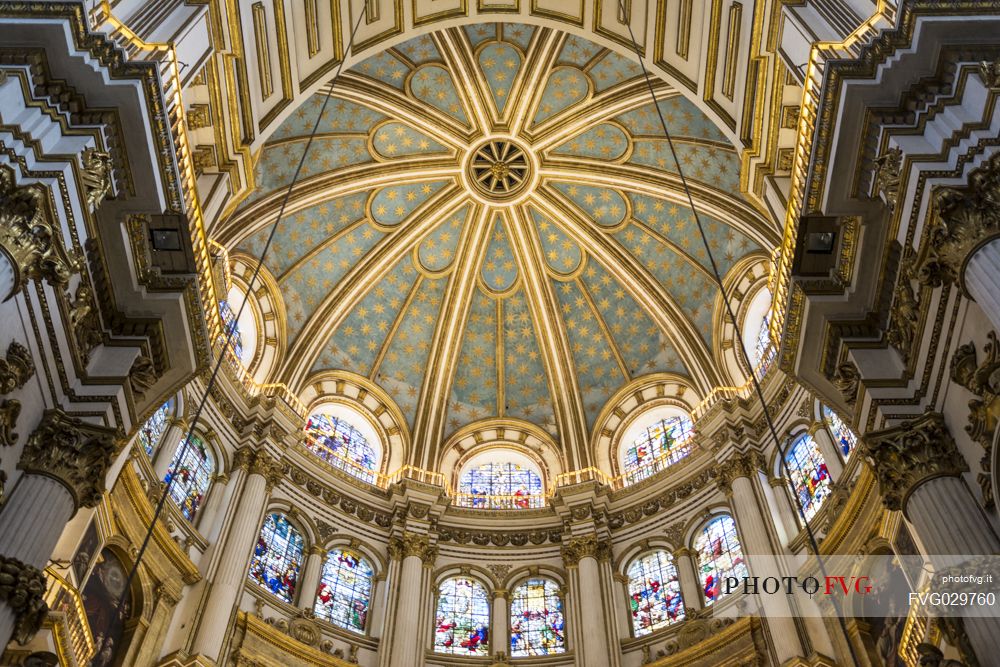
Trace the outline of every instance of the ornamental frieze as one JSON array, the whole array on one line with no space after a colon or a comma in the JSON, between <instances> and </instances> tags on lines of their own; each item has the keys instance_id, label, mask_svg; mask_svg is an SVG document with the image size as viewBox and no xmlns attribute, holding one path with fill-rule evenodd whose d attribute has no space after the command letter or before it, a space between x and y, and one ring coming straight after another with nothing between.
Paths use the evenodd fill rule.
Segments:
<instances>
[{"instance_id":1,"label":"ornamental frieze","mask_svg":"<svg viewBox=\"0 0 1000 667\"><path fill-rule=\"evenodd\" d=\"M956 476L968 470L940 413L929 412L917 419L904 422L896 427L870 433L861 440L861 447L877 478L884 505L889 509L896 511L904 509L908 496L918 485L931 478L943 476Z\"/></svg>"},{"instance_id":2,"label":"ornamental frieze","mask_svg":"<svg viewBox=\"0 0 1000 667\"><path fill-rule=\"evenodd\" d=\"M97 506L105 490L105 477L119 445L117 432L109 428L92 425L70 416L58 409L50 409L45 412L41 422L27 441L18 467L26 472L49 476L62 483L72 495L76 508Z\"/></svg>"},{"instance_id":3,"label":"ornamental frieze","mask_svg":"<svg viewBox=\"0 0 1000 667\"><path fill-rule=\"evenodd\" d=\"M0 555L0 599L14 612L15 626L14 638L22 645L26 644L40 629L48 613L48 607L44 600L46 581L41 571L16 559Z\"/></svg>"},{"instance_id":4,"label":"ornamental frieze","mask_svg":"<svg viewBox=\"0 0 1000 667\"><path fill-rule=\"evenodd\" d=\"M980 398L969 400L969 415L965 430L985 451L981 460L981 469L977 477L987 509L991 509L995 503L992 490L991 465L993 441L1000 413L1000 346L995 332L988 333L988 342L983 348L984 360L978 363L975 345L971 342L958 346L951 360L950 376L953 381Z\"/></svg>"}]
</instances>

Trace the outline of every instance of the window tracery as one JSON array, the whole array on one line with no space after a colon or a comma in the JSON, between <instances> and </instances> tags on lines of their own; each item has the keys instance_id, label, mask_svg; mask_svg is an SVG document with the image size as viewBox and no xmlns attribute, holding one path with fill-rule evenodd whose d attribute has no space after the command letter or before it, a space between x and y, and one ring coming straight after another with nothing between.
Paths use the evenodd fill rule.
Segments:
<instances>
[{"instance_id":1,"label":"window tracery","mask_svg":"<svg viewBox=\"0 0 1000 667\"><path fill-rule=\"evenodd\" d=\"M152 458L162 439L168 425L169 416L173 409L173 399L168 399L150 416L140 429L137 436L138 442L143 448L148 457Z\"/></svg>"},{"instance_id":2,"label":"window tracery","mask_svg":"<svg viewBox=\"0 0 1000 667\"><path fill-rule=\"evenodd\" d=\"M550 579L534 578L521 583L513 592L510 605L511 657L517 657L559 654L565 652L565 624L558 584Z\"/></svg>"},{"instance_id":3,"label":"window tracery","mask_svg":"<svg viewBox=\"0 0 1000 667\"><path fill-rule=\"evenodd\" d=\"M441 582L436 613L434 647L435 652L479 656L489 656L489 639L490 605L486 590L478 581L465 577L453 577Z\"/></svg>"},{"instance_id":4,"label":"window tracery","mask_svg":"<svg viewBox=\"0 0 1000 667\"><path fill-rule=\"evenodd\" d=\"M794 440L785 453L785 460L790 478L789 481L792 492L796 497L796 507L801 508L806 520L811 520L819 510L825 500L830 493L832 481L826 464L815 440L809 434L802 434Z\"/></svg>"},{"instance_id":5,"label":"window tracery","mask_svg":"<svg viewBox=\"0 0 1000 667\"><path fill-rule=\"evenodd\" d=\"M363 434L348 421L333 415L318 413L310 416L305 429L307 436L305 445L312 453L333 466L369 483L375 483L378 456Z\"/></svg>"},{"instance_id":6,"label":"window tracery","mask_svg":"<svg viewBox=\"0 0 1000 667\"><path fill-rule=\"evenodd\" d=\"M643 480L677 462L689 454L691 450L693 427L691 419L686 415L676 415L658 421L646 427L636 439L630 443L623 453L623 465L626 485Z\"/></svg>"},{"instance_id":7,"label":"window tracery","mask_svg":"<svg viewBox=\"0 0 1000 667\"><path fill-rule=\"evenodd\" d=\"M300 532L281 513L269 513L265 518L251 561L248 576L254 582L280 599L290 603L294 601L298 576L303 558L304 541Z\"/></svg>"},{"instance_id":8,"label":"window tracery","mask_svg":"<svg viewBox=\"0 0 1000 667\"><path fill-rule=\"evenodd\" d=\"M636 559L628 568L628 587L633 629L635 636L645 635L685 618L685 612L676 567L670 554L662 550L658 550L646 554Z\"/></svg>"},{"instance_id":9,"label":"window tracery","mask_svg":"<svg viewBox=\"0 0 1000 667\"><path fill-rule=\"evenodd\" d=\"M524 509L544 506L544 493L540 475L530 468L517 462L488 462L483 464L468 467L462 473L459 480L459 493L455 504L470 507L488 509Z\"/></svg>"},{"instance_id":10,"label":"window tracery","mask_svg":"<svg viewBox=\"0 0 1000 667\"><path fill-rule=\"evenodd\" d=\"M840 452L845 459L849 458L857 443L857 436L854 432L840 417L837 413L827 406L823 404L822 409L823 417Z\"/></svg>"},{"instance_id":11,"label":"window tracery","mask_svg":"<svg viewBox=\"0 0 1000 667\"><path fill-rule=\"evenodd\" d=\"M211 483L211 479L214 472L214 462L211 454L202 439L193 434L188 437L187 446L182 443L177 449L168 469L164 480L169 486L169 495L188 521L193 522L201 506Z\"/></svg>"},{"instance_id":12,"label":"window tracery","mask_svg":"<svg viewBox=\"0 0 1000 667\"><path fill-rule=\"evenodd\" d=\"M727 577L745 577L748 573L734 521L730 515L719 515L708 522L697 536L694 545L698 556L699 572L706 605L710 605L724 595L721 583Z\"/></svg>"},{"instance_id":13,"label":"window tracery","mask_svg":"<svg viewBox=\"0 0 1000 667\"><path fill-rule=\"evenodd\" d=\"M368 560L355 551L348 549L334 549L328 553L324 563L314 608L315 615L331 622L340 627L358 632L364 632L370 603L375 572Z\"/></svg>"}]
</instances>

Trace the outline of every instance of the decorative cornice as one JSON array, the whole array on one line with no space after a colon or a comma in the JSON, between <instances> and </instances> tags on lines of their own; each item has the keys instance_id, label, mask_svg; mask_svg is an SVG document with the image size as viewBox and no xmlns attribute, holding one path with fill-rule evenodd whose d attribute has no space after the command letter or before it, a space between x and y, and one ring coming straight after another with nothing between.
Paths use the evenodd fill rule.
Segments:
<instances>
[{"instance_id":1,"label":"decorative cornice","mask_svg":"<svg viewBox=\"0 0 1000 667\"><path fill-rule=\"evenodd\" d=\"M41 571L16 559L0 555L0 599L14 612L15 624L14 638L22 645L26 644L40 629L48 613L48 607L44 599L46 587L46 579Z\"/></svg>"},{"instance_id":2,"label":"decorative cornice","mask_svg":"<svg viewBox=\"0 0 1000 667\"><path fill-rule=\"evenodd\" d=\"M438 555L438 549L436 545L432 545L429 535L406 531L401 535L390 537L388 550L390 558L394 560L402 560L410 556L418 556L426 567L432 567Z\"/></svg>"},{"instance_id":3,"label":"decorative cornice","mask_svg":"<svg viewBox=\"0 0 1000 667\"><path fill-rule=\"evenodd\" d=\"M35 367L29 350L16 340L12 340L7 349L6 358L0 359L0 395L4 395L23 387L26 383L35 373Z\"/></svg>"},{"instance_id":4,"label":"decorative cornice","mask_svg":"<svg viewBox=\"0 0 1000 667\"><path fill-rule=\"evenodd\" d=\"M904 510L909 494L920 484L935 477L960 475L968 469L940 413L929 412L917 419L905 422L896 427L868 434L861 440L862 449L878 480L883 503L889 510Z\"/></svg>"},{"instance_id":5,"label":"decorative cornice","mask_svg":"<svg viewBox=\"0 0 1000 667\"><path fill-rule=\"evenodd\" d=\"M105 490L105 477L119 445L117 432L113 429L88 424L57 409L46 410L39 425L27 441L18 467L26 472L52 477L64 485L72 496L76 507L94 507L100 500Z\"/></svg>"},{"instance_id":6,"label":"decorative cornice","mask_svg":"<svg viewBox=\"0 0 1000 667\"><path fill-rule=\"evenodd\" d=\"M586 535L586 536L571 538L564 543L561 549L562 556L566 567L578 567L581 560L586 557L594 558L600 561L610 561L612 556L612 544L610 540L600 539L595 535Z\"/></svg>"}]
</instances>

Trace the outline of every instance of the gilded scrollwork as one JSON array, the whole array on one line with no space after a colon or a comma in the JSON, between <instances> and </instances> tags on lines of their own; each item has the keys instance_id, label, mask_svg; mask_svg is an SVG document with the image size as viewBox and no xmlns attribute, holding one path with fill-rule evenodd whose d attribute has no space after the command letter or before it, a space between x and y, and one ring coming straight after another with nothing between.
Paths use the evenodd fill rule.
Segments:
<instances>
[{"instance_id":1,"label":"gilded scrollwork","mask_svg":"<svg viewBox=\"0 0 1000 667\"><path fill-rule=\"evenodd\" d=\"M81 281L78 286L72 299L67 296L68 314L70 323L82 361L86 364L93 349L103 342L103 335L99 316L97 312L93 291L85 282Z\"/></svg>"},{"instance_id":2,"label":"gilded scrollwork","mask_svg":"<svg viewBox=\"0 0 1000 667\"><path fill-rule=\"evenodd\" d=\"M111 192L112 186L112 166L110 154L88 147L81 155L82 169L81 180L84 187L85 200L90 210L95 210Z\"/></svg>"},{"instance_id":3,"label":"gilded scrollwork","mask_svg":"<svg viewBox=\"0 0 1000 667\"><path fill-rule=\"evenodd\" d=\"M94 507L100 500L105 490L105 477L119 444L116 432L112 429L88 424L57 409L50 409L45 412L40 424L30 436L25 446L19 466L23 471L53 477L64 485L73 497L76 507Z\"/></svg>"},{"instance_id":4,"label":"gilded scrollwork","mask_svg":"<svg viewBox=\"0 0 1000 667\"><path fill-rule=\"evenodd\" d=\"M925 480L940 476L959 475L968 469L940 413L928 412L917 419L904 422L898 426L868 434L861 440L861 447L878 480L883 503L888 509L896 511L904 509L909 494Z\"/></svg>"},{"instance_id":5,"label":"gilded scrollwork","mask_svg":"<svg viewBox=\"0 0 1000 667\"><path fill-rule=\"evenodd\" d=\"M21 410L21 405L20 401L13 399L4 399L0 404L0 446L13 446L17 442L19 435L14 430L18 418Z\"/></svg>"},{"instance_id":6,"label":"gilded scrollwork","mask_svg":"<svg viewBox=\"0 0 1000 667\"><path fill-rule=\"evenodd\" d=\"M915 278L913 267L914 260L912 248L908 246L905 251L900 267L899 278L895 288L886 335L886 341L899 352L905 363L909 363L911 356L918 341L918 329L920 321L919 301L916 292L913 287L913 282Z\"/></svg>"},{"instance_id":7,"label":"gilded scrollwork","mask_svg":"<svg viewBox=\"0 0 1000 667\"><path fill-rule=\"evenodd\" d=\"M407 531L401 534L390 538L389 549L390 558L394 560L401 560L411 556L418 556L426 567L433 566L438 554L438 547L432 543L429 535Z\"/></svg>"},{"instance_id":8,"label":"gilded scrollwork","mask_svg":"<svg viewBox=\"0 0 1000 667\"><path fill-rule=\"evenodd\" d=\"M13 611L15 618L15 629L14 638L22 645L26 644L40 629L48 613L48 607L44 600L46 581L42 572L37 568L10 557L0 555L0 599Z\"/></svg>"},{"instance_id":9,"label":"gilded scrollwork","mask_svg":"<svg viewBox=\"0 0 1000 667\"><path fill-rule=\"evenodd\" d=\"M861 377L856 365L852 362L848 361L838 365L831 379L832 384L841 394L848 405L853 406L856 401Z\"/></svg>"},{"instance_id":10,"label":"gilded scrollwork","mask_svg":"<svg viewBox=\"0 0 1000 667\"><path fill-rule=\"evenodd\" d=\"M977 360L975 345L971 342L958 346L951 360L950 374L953 381L980 398L969 400L969 415L965 430L984 450L980 471L976 478L982 490L985 505L990 509L995 503L992 490L991 461L994 436L1000 416L1000 345L995 332L990 332L983 350L985 357L980 364Z\"/></svg>"},{"instance_id":11,"label":"gilded scrollwork","mask_svg":"<svg viewBox=\"0 0 1000 667\"><path fill-rule=\"evenodd\" d=\"M892 147L881 154L875 161L875 173L874 180L875 190L884 197L889 208L894 209L897 204L903 153L899 147Z\"/></svg>"},{"instance_id":12,"label":"gilded scrollwork","mask_svg":"<svg viewBox=\"0 0 1000 667\"><path fill-rule=\"evenodd\" d=\"M23 387L34 374L35 368L30 352L24 345L15 340L9 344L5 358L0 359L0 395L4 395Z\"/></svg>"},{"instance_id":13,"label":"gilded scrollwork","mask_svg":"<svg viewBox=\"0 0 1000 667\"><path fill-rule=\"evenodd\" d=\"M1000 59L997 60L980 62L979 69L980 76L984 84L987 88L994 89L1000 88Z\"/></svg>"},{"instance_id":14,"label":"gilded scrollwork","mask_svg":"<svg viewBox=\"0 0 1000 667\"><path fill-rule=\"evenodd\" d=\"M567 567L577 567L582 559L588 557L594 558L600 561L610 561L612 556L612 545L610 540L597 538L594 534L571 538L566 540L561 548L562 559Z\"/></svg>"}]
</instances>

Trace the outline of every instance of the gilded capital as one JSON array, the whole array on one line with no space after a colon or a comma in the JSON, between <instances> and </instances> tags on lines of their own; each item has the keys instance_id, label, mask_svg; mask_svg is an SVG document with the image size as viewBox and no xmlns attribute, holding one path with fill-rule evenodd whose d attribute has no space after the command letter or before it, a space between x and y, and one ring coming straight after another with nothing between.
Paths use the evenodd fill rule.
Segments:
<instances>
[{"instance_id":1,"label":"gilded capital","mask_svg":"<svg viewBox=\"0 0 1000 667\"><path fill-rule=\"evenodd\" d=\"M18 467L26 472L52 477L64 485L72 495L76 507L94 507L100 500L105 490L105 477L118 448L117 433L113 429L92 425L70 416L58 409L50 409L45 412L41 422L27 441Z\"/></svg>"},{"instance_id":2,"label":"gilded capital","mask_svg":"<svg viewBox=\"0 0 1000 667\"><path fill-rule=\"evenodd\" d=\"M251 463L253 459L254 450L248 446L243 446L236 450L233 457L233 470L234 472L239 469L245 472L249 471Z\"/></svg>"},{"instance_id":3,"label":"gilded capital","mask_svg":"<svg viewBox=\"0 0 1000 667\"><path fill-rule=\"evenodd\" d=\"M431 544L429 535L406 531L400 536L395 536L390 539L389 548L390 559L402 560L410 556L418 556L426 566L432 566L437 557L438 551L437 546Z\"/></svg>"},{"instance_id":4,"label":"gilded capital","mask_svg":"<svg viewBox=\"0 0 1000 667\"><path fill-rule=\"evenodd\" d=\"M730 487L733 480L741 477L752 478L752 476L765 468L765 462L761 453L756 451L747 451L739 454L722 463L722 467L720 476L726 480L726 485Z\"/></svg>"},{"instance_id":5,"label":"gilded capital","mask_svg":"<svg viewBox=\"0 0 1000 667\"><path fill-rule=\"evenodd\" d=\"M249 464L249 473L252 475L260 475L264 477L269 491L280 482L283 476L282 468L279 462L265 450L261 449L254 452L251 460Z\"/></svg>"},{"instance_id":6,"label":"gilded capital","mask_svg":"<svg viewBox=\"0 0 1000 667\"><path fill-rule=\"evenodd\" d=\"M22 645L26 644L39 630L48 613L48 608L44 598L46 587L46 579L41 571L16 559L0 555L0 600L6 603L13 611L15 620L15 629L14 638Z\"/></svg>"},{"instance_id":7,"label":"gilded capital","mask_svg":"<svg viewBox=\"0 0 1000 667\"><path fill-rule=\"evenodd\" d=\"M30 352L26 347L17 341L12 341L8 347L5 358L0 358L0 395L4 395L23 387L34 374L35 368Z\"/></svg>"},{"instance_id":8,"label":"gilded capital","mask_svg":"<svg viewBox=\"0 0 1000 667\"><path fill-rule=\"evenodd\" d=\"M610 541L600 539L595 535L587 535L579 537L571 538L563 544L561 551L564 562L567 567L577 567L582 559L586 557L594 558L600 561L610 561L612 556L612 547Z\"/></svg>"},{"instance_id":9,"label":"gilded capital","mask_svg":"<svg viewBox=\"0 0 1000 667\"><path fill-rule=\"evenodd\" d=\"M900 510L904 508L909 494L924 481L940 476L956 476L968 470L940 413L930 412L917 419L905 422L896 427L868 434L862 440L862 449L878 480L884 505L891 510Z\"/></svg>"}]
</instances>

